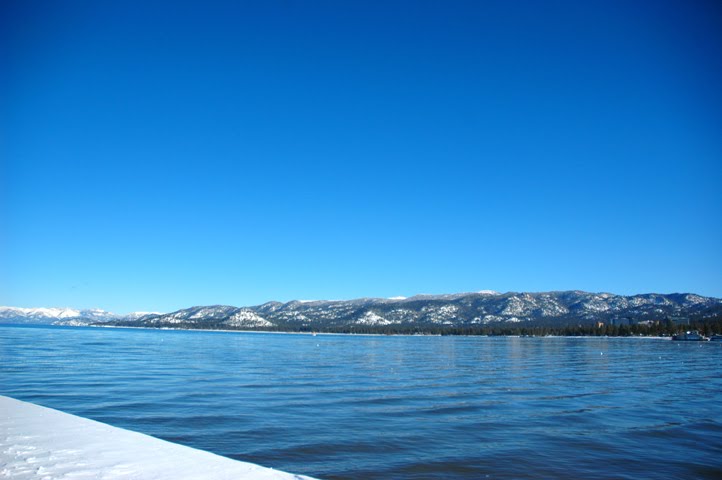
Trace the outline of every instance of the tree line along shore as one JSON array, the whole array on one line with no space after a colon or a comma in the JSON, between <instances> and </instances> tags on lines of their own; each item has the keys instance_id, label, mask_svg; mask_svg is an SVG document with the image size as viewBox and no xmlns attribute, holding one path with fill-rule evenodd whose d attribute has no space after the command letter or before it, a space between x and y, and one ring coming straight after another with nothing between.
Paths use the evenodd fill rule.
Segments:
<instances>
[{"instance_id":1,"label":"tree line along shore","mask_svg":"<svg viewBox=\"0 0 722 480\"><path fill-rule=\"evenodd\" d=\"M612 324L600 322L592 325L586 324L568 325L537 324L533 325L508 323L488 325L431 325L427 324L355 325L334 326L308 325L280 325L261 327L235 327L219 322L205 322L201 325L194 323L183 323L148 325L143 325L144 328L166 328L196 330L226 330L269 332L310 333L367 334L390 335L458 335L481 336L569 336L622 337L639 336L664 337L690 330L696 330L705 336L722 333L722 317L703 321L691 321L687 323L676 323L670 320L654 321L632 324ZM95 325L99 326L140 327L137 323L120 321Z\"/></svg>"}]
</instances>

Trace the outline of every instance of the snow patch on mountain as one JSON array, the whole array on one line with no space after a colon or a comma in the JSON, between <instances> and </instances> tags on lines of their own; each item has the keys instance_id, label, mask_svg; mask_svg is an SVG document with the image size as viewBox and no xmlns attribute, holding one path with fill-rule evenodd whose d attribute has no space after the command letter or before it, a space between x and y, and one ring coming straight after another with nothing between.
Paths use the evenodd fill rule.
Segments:
<instances>
[{"instance_id":1,"label":"snow patch on mountain","mask_svg":"<svg viewBox=\"0 0 722 480\"><path fill-rule=\"evenodd\" d=\"M227 320L224 323L230 326L237 327L268 327L273 326L273 323L260 316L250 309L242 309L235 313Z\"/></svg>"},{"instance_id":2,"label":"snow patch on mountain","mask_svg":"<svg viewBox=\"0 0 722 480\"><path fill-rule=\"evenodd\" d=\"M360 325L388 325L392 323L388 320L371 311L367 311L364 315L355 322Z\"/></svg>"},{"instance_id":3,"label":"snow patch on mountain","mask_svg":"<svg viewBox=\"0 0 722 480\"><path fill-rule=\"evenodd\" d=\"M2 306L4 307L0 307L0 318L19 318L23 317L35 319L58 319L80 317L80 310L78 310L67 308L32 308L10 307Z\"/></svg>"}]
</instances>

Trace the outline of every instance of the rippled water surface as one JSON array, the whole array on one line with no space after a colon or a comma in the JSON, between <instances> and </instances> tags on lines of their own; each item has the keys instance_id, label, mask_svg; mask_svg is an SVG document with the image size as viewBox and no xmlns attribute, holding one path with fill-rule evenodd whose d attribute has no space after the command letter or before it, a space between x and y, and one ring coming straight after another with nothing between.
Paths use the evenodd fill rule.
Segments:
<instances>
[{"instance_id":1,"label":"rippled water surface","mask_svg":"<svg viewBox=\"0 0 722 480\"><path fill-rule=\"evenodd\" d=\"M602 478L659 479L722 478L722 344L640 339L433 337L302 335L85 328L0 326L0 393L245 461L326 479L345 478L442 479L463 478Z\"/></svg>"}]
</instances>

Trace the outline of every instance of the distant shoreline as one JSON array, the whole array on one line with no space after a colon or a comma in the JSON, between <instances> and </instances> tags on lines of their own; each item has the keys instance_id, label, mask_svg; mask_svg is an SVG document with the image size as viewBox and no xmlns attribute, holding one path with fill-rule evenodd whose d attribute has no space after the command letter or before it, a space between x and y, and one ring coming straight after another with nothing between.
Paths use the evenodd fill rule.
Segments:
<instances>
[{"instance_id":1,"label":"distant shoreline","mask_svg":"<svg viewBox=\"0 0 722 480\"><path fill-rule=\"evenodd\" d=\"M85 327L102 328L115 328L149 330L192 331L235 333L269 334L292 335L323 336L333 336L337 335L350 336L375 336L384 337L397 336L420 337L440 337L444 336L451 337L514 338L621 338L661 340L671 340L672 336L649 336L641 335L617 336L595 335L499 335L451 334L423 333L412 334L394 333L385 334L383 333L359 333L337 332L308 332L286 331L246 330L222 329L196 329L165 327L144 327L101 325L88 325ZM52 326L63 326L61 325L49 325Z\"/></svg>"},{"instance_id":2,"label":"distant shoreline","mask_svg":"<svg viewBox=\"0 0 722 480\"><path fill-rule=\"evenodd\" d=\"M243 329L200 329L165 327L152 327L130 326L102 325L88 325L77 327L109 328L151 330L182 331L222 332L223 333L244 333L267 334L294 335L298 335L319 336L324 335L328 336L333 335L373 336L443 336L440 334L392 334L370 333L347 333L325 332L311 332L289 331L241 330ZM64 326L62 325L49 325L52 326Z\"/></svg>"},{"instance_id":3,"label":"distant shoreline","mask_svg":"<svg viewBox=\"0 0 722 480\"><path fill-rule=\"evenodd\" d=\"M0 326L27 327L93 328L122 329L157 331L180 331L203 332L236 333L289 335L320 336L354 336L377 337L467 337L490 338L607 338L661 340L671 340L672 336L646 335L620 335L616 336L602 335L534 335L502 334L490 335L486 334L426 333L364 333L342 332L319 332L283 331L249 330L237 329L213 329L191 328L157 327L133 326L105 325L63 325L19 323L0 323Z\"/></svg>"}]
</instances>

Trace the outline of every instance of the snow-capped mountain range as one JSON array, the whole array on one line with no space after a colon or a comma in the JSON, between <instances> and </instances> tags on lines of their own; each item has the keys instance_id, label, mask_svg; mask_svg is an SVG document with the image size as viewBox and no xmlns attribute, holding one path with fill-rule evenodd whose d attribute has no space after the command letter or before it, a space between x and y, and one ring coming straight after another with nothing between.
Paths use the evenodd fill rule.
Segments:
<instances>
[{"instance_id":1,"label":"snow-capped mountain range","mask_svg":"<svg viewBox=\"0 0 722 480\"><path fill-rule=\"evenodd\" d=\"M30 308L8 307L0 306L0 323L46 324L79 325L87 325L93 323L103 323L112 321L123 320L131 321L150 314L159 314L159 312L134 312L127 315L119 315L99 309L89 309L81 310L69 308Z\"/></svg>"},{"instance_id":2,"label":"snow-capped mountain range","mask_svg":"<svg viewBox=\"0 0 722 480\"><path fill-rule=\"evenodd\" d=\"M691 294L643 294L630 296L572 291L529 293L482 291L481 292L440 295L419 295L407 298L397 297L386 299L368 298L340 301L312 301L270 302L252 307L216 306L197 306L165 314L140 312L122 316L99 310L0 308L0 322L47 323L71 325L96 324L148 327L207 328L295 330L303 329L318 330L355 327L416 326L480 326L492 324L592 324L597 321L629 324L649 320L682 319L687 318L699 320L722 317L722 299Z\"/></svg>"}]
</instances>

